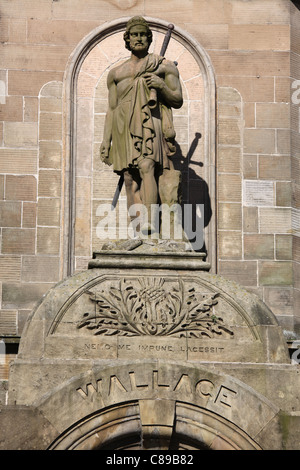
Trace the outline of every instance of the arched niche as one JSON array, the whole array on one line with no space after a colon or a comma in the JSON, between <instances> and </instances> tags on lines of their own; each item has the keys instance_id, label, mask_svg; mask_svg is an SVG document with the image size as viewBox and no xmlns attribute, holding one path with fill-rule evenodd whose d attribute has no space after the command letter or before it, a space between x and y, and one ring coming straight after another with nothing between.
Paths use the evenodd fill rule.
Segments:
<instances>
[{"instance_id":1,"label":"arched niche","mask_svg":"<svg viewBox=\"0 0 300 470\"><path fill-rule=\"evenodd\" d=\"M107 105L106 77L109 69L129 57L129 52L124 48L123 34L128 18L121 18L95 29L79 43L69 59L64 79L64 130L63 134L64 168L64 202L63 206L64 234L63 243L64 275L70 275L77 271L85 268L94 251L98 251L105 240L98 240L96 233L98 203L111 201L118 179L111 169L103 164L98 157ZM205 243L212 272L216 271L215 149L216 135L215 112L215 99L216 91L214 74L210 59L204 49L188 34L176 26L165 57L177 62L184 95L184 106L173 113L176 132L177 151L175 158L175 167L181 170L183 175L183 202L204 204ZM150 51L158 53L168 26L167 22L157 19L145 17L155 35ZM119 206L126 197L122 192ZM119 221L118 208L115 215Z\"/></svg>"}]
</instances>

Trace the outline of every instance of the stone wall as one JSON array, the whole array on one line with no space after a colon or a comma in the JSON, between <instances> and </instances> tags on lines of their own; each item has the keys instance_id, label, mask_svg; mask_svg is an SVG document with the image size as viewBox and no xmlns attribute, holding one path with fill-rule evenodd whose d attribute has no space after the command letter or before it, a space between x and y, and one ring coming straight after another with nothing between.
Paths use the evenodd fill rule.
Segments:
<instances>
[{"instance_id":1,"label":"stone wall","mask_svg":"<svg viewBox=\"0 0 300 470\"><path fill-rule=\"evenodd\" d=\"M71 55L83 38L94 30L121 18L139 14L174 24L198 42L208 55L216 80L217 111L216 202L212 205L216 222L213 232L217 242L208 246L214 253L218 273L245 286L259 295L274 312L284 328L292 331L299 321L297 310L299 302L299 219L298 162L299 117L297 105L291 106L291 82L299 78L299 47L297 43L300 13L290 0L254 0L250 2L239 0L192 0L185 2L178 0L86 0L83 5L82 0L2 0L0 7L0 212L1 238L0 271L1 292L0 335L7 339L21 335L26 318L37 301L65 274L67 227L69 193L66 193L66 183L72 171L66 164L66 116L65 112L66 72ZM94 209L90 196L97 200L86 160L77 168L77 193L84 194L84 198L77 198L77 211L75 221L77 263L75 270L84 269L93 252L93 230L91 221ZM79 131L81 148L91 145L94 152L99 142L90 140L83 127ZM0 378L7 378L7 362L0 365ZM182 139L182 151L185 156L192 142ZM82 112L87 110L90 102L81 94ZM183 62L178 64L183 73L193 71ZM190 108L190 123L200 113ZM98 107L97 118L101 122L103 110ZM185 132L178 119L178 132ZM214 169L215 162L203 160ZM209 187L212 199L216 187ZM204 171L199 175L208 182Z\"/></svg>"}]
</instances>

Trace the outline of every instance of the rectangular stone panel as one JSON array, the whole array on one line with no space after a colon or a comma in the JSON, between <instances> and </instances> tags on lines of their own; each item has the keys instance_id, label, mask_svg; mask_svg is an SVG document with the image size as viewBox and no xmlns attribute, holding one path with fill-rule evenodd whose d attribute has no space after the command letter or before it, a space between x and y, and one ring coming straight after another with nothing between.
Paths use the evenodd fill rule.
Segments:
<instances>
[{"instance_id":1,"label":"rectangular stone panel","mask_svg":"<svg viewBox=\"0 0 300 470\"><path fill-rule=\"evenodd\" d=\"M45 83L55 80L62 80L63 76L63 71L59 72L54 69L50 71L45 71L37 69L33 71L21 70L8 70L8 94L13 95L34 96L38 96L40 90Z\"/></svg>"},{"instance_id":2,"label":"rectangular stone panel","mask_svg":"<svg viewBox=\"0 0 300 470\"><path fill-rule=\"evenodd\" d=\"M9 42L22 43L26 42L26 38L27 22L26 18L12 18L10 19L9 36Z\"/></svg>"},{"instance_id":3,"label":"rectangular stone panel","mask_svg":"<svg viewBox=\"0 0 300 470\"><path fill-rule=\"evenodd\" d=\"M37 122L38 120L38 98L36 97L24 97L24 121L27 122Z\"/></svg>"},{"instance_id":4,"label":"rectangular stone panel","mask_svg":"<svg viewBox=\"0 0 300 470\"><path fill-rule=\"evenodd\" d=\"M275 129L244 129L244 152L246 153L253 154L257 153L264 154L271 154L275 153Z\"/></svg>"},{"instance_id":5,"label":"rectangular stone panel","mask_svg":"<svg viewBox=\"0 0 300 470\"><path fill-rule=\"evenodd\" d=\"M284 25L262 24L264 25L250 24L243 25L236 24L232 25L229 25L229 49L250 50L260 50L264 51L268 50L289 50L290 42L290 30L289 25Z\"/></svg>"},{"instance_id":6,"label":"rectangular stone panel","mask_svg":"<svg viewBox=\"0 0 300 470\"><path fill-rule=\"evenodd\" d=\"M225 118L219 119L219 130L218 143L221 145L241 145L241 131L242 125L239 120L235 119Z\"/></svg>"},{"instance_id":7,"label":"rectangular stone panel","mask_svg":"<svg viewBox=\"0 0 300 470\"><path fill-rule=\"evenodd\" d=\"M256 103L256 126L259 128L289 128L290 124L290 105L286 103Z\"/></svg>"},{"instance_id":8,"label":"rectangular stone panel","mask_svg":"<svg viewBox=\"0 0 300 470\"><path fill-rule=\"evenodd\" d=\"M37 170L37 150L32 150L13 148L15 149L7 148L0 148L0 173L25 174L36 174Z\"/></svg>"},{"instance_id":9,"label":"rectangular stone panel","mask_svg":"<svg viewBox=\"0 0 300 470\"><path fill-rule=\"evenodd\" d=\"M264 287L264 299L267 304L272 310L275 315L281 314L284 312L285 314L292 313L293 307L293 289L287 288L282 288Z\"/></svg>"},{"instance_id":10,"label":"rectangular stone panel","mask_svg":"<svg viewBox=\"0 0 300 470\"><path fill-rule=\"evenodd\" d=\"M2 309L31 309L41 298L53 285L53 283L20 283L4 282L2 288Z\"/></svg>"},{"instance_id":11,"label":"rectangular stone panel","mask_svg":"<svg viewBox=\"0 0 300 470\"><path fill-rule=\"evenodd\" d=\"M240 231L237 232L233 231L219 231L218 236L218 253L220 259L242 259L242 235Z\"/></svg>"},{"instance_id":12,"label":"rectangular stone panel","mask_svg":"<svg viewBox=\"0 0 300 470\"><path fill-rule=\"evenodd\" d=\"M273 25L289 25L290 20L289 11L285 2L278 0L264 0L261 2L239 2L233 1L227 6L230 10L231 19L231 23L240 25L241 24L252 25L260 24L264 26L267 24Z\"/></svg>"},{"instance_id":13,"label":"rectangular stone panel","mask_svg":"<svg viewBox=\"0 0 300 470\"><path fill-rule=\"evenodd\" d=\"M287 156L285 157L281 155L279 156L259 155L259 166L258 164L259 171L259 178L263 179L286 180L291 180L291 167L290 158Z\"/></svg>"},{"instance_id":14,"label":"rectangular stone panel","mask_svg":"<svg viewBox=\"0 0 300 470\"><path fill-rule=\"evenodd\" d=\"M243 159L243 175L244 179L256 179L257 177L258 169L258 165L257 161L258 161L257 155L245 155Z\"/></svg>"},{"instance_id":15,"label":"rectangular stone panel","mask_svg":"<svg viewBox=\"0 0 300 470\"><path fill-rule=\"evenodd\" d=\"M58 20L41 20L40 18L36 19L31 18L28 22L28 42L33 43L42 42L48 44L53 44L53 38L55 38L55 43L63 45L66 44L76 44L88 33L99 25L99 21L66 21L62 19Z\"/></svg>"},{"instance_id":16,"label":"rectangular stone panel","mask_svg":"<svg viewBox=\"0 0 300 470\"><path fill-rule=\"evenodd\" d=\"M0 256L0 277L2 281L16 281L20 280L21 268L21 257L19 256L11 256L4 255Z\"/></svg>"},{"instance_id":17,"label":"rectangular stone panel","mask_svg":"<svg viewBox=\"0 0 300 470\"><path fill-rule=\"evenodd\" d=\"M283 102L288 103L290 102L291 94L291 90L292 79L289 77L276 77L275 80L275 102Z\"/></svg>"},{"instance_id":18,"label":"rectangular stone panel","mask_svg":"<svg viewBox=\"0 0 300 470\"><path fill-rule=\"evenodd\" d=\"M20 227L21 225L21 202L13 201L0 201L0 226L3 227Z\"/></svg>"},{"instance_id":19,"label":"rectangular stone panel","mask_svg":"<svg viewBox=\"0 0 300 470\"><path fill-rule=\"evenodd\" d=\"M59 257L43 256L24 256L22 262L22 268L21 277L23 282L57 282L59 277Z\"/></svg>"},{"instance_id":20,"label":"rectangular stone panel","mask_svg":"<svg viewBox=\"0 0 300 470\"><path fill-rule=\"evenodd\" d=\"M58 255L60 248L60 227L37 227L37 253L39 254Z\"/></svg>"},{"instance_id":21,"label":"rectangular stone panel","mask_svg":"<svg viewBox=\"0 0 300 470\"><path fill-rule=\"evenodd\" d=\"M241 156L241 147L236 147L218 146L218 172L237 173L241 172L240 171L242 154Z\"/></svg>"},{"instance_id":22,"label":"rectangular stone panel","mask_svg":"<svg viewBox=\"0 0 300 470\"><path fill-rule=\"evenodd\" d=\"M259 266L259 285L270 286L272 285L277 286L288 286L292 285L293 279L293 273L292 262L284 261L261 261L258 266Z\"/></svg>"},{"instance_id":23,"label":"rectangular stone panel","mask_svg":"<svg viewBox=\"0 0 300 470\"><path fill-rule=\"evenodd\" d=\"M62 148L61 142L57 141L41 141L39 145L39 168L48 168L59 169L61 168Z\"/></svg>"},{"instance_id":24,"label":"rectangular stone panel","mask_svg":"<svg viewBox=\"0 0 300 470\"><path fill-rule=\"evenodd\" d=\"M275 238L276 259L281 260L290 260L292 259L293 239L292 235L276 235Z\"/></svg>"},{"instance_id":25,"label":"rectangular stone panel","mask_svg":"<svg viewBox=\"0 0 300 470\"><path fill-rule=\"evenodd\" d=\"M23 202L22 226L24 228L35 228L36 224L36 220L37 204L35 203L27 202Z\"/></svg>"},{"instance_id":26,"label":"rectangular stone panel","mask_svg":"<svg viewBox=\"0 0 300 470\"><path fill-rule=\"evenodd\" d=\"M51 18L51 12L52 4L51 0L43 0L43 2L33 2L29 0L19 0L17 1L13 0L8 1L3 1L1 7L1 15L6 16L10 18L25 18L27 17L43 19L47 18Z\"/></svg>"},{"instance_id":27,"label":"rectangular stone panel","mask_svg":"<svg viewBox=\"0 0 300 470\"><path fill-rule=\"evenodd\" d=\"M245 259L274 259L274 235L253 234L249 235L245 234L244 237L244 255Z\"/></svg>"},{"instance_id":28,"label":"rectangular stone panel","mask_svg":"<svg viewBox=\"0 0 300 470\"><path fill-rule=\"evenodd\" d=\"M31 229L5 228L3 228L2 233L2 253L19 254L35 254L35 230Z\"/></svg>"},{"instance_id":29,"label":"rectangular stone panel","mask_svg":"<svg viewBox=\"0 0 300 470\"><path fill-rule=\"evenodd\" d=\"M41 95L40 100L40 110L41 112L52 113L61 113L62 111L62 105L61 98L53 97L42 97Z\"/></svg>"},{"instance_id":30,"label":"rectangular stone panel","mask_svg":"<svg viewBox=\"0 0 300 470\"><path fill-rule=\"evenodd\" d=\"M0 310L0 335L16 335L17 331L17 312L14 310Z\"/></svg>"},{"instance_id":31,"label":"rectangular stone panel","mask_svg":"<svg viewBox=\"0 0 300 470\"><path fill-rule=\"evenodd\" d=\"M257 261L219 261L219 274L230 279L235 281L242 285L247 286L257 286Z\"/></svg>"},{"instance_id":32,"label":"rectangular stone panel","mask_svg":"<svg viewBox=\"0 0 300 470\"><path fill-rule=\"evenodd\" d=\"M24 120L23 119L23 100L22 96L7 96L5 100L5 104L0 104L0 120L3 121L12 121L16 122Z\"/></svg>"},{"instance_id":33,"label":"rectangular stone panel","mask_svg":"<svg viewBox=\"0 0 300 470\"><path fill-rule=\"evenodd\" d=\"M274 101L274 77L251 76L243 77L233 74L229 76L223 75L221 74L218 78L219 86L228 86L238 89L245 102L263 102L265 101L270 102Z\"/></svg>"},{"instance_id":34,"label":"rectangular stone panel","mask_svg":"<svg viewBox=\"0 0 300 470\"><path fill-rule=\"evenodd\" d=\"M191 2L185 3L179 0L174 0L165 4L158 0L153 0L153 1L145 5L145 15L150 16L155 12L157 17L170 21L170 11L172 11L172 21L179 23L187 23L198 24L199 18L201 18L201 24L211 24L213 19L213 24L227 24L230 18L229 14L230 12L226 7L226 5L221 4L216 0L212 0L208 3L203 0L197 0L197 2Z\"/></svg>"},{"instance_id":35,"label":"rectangular stone panel","mask_svg":"<svg viewBox=\"0 0 300 470\"><path fill-rule=\"evenodd\" d=\"M288 76L290 68L288 52L266 51L229 51L225 55L223 51L214 50L209 52L212 60L216 73L222 75L238 75L259 77L278 76Z\"/></svg>"},{"instance_id":36,"label":"rectangular stone panel","mask_svg":"<svg viewBox=\"0 0 300 470\"><path fill-rule=\"evenodd\" d=\"M273 206L275 202L275 184L271 181L247 180L243 180L243 204L246 206Z\"/></svg>"},{"instance_id":37,"label":"rectangular stone panel","mask_svg":"<svg viewBox=\"0 0 300 470\"><path fill-rule=\"evenodd\" d=\"M51 169L47 170L39 170L39 180L38 189L39 197L60 197L61 193L61 172L58 170L54 170Z\"/></svg>"},{"instance_id":38,"label":"rectangular stone panel","mask_svg":"<svg viewBox=\"0 0 300 470\"><path fill-rule=\"evenodd\" d=\"M60 199L56 198L40 198L38 202L38 207L37 224L43 226L55 226L60 227Z\"/></svg>"},{"instance_id":39,"label":"rectangular stone panel","mask_svg":"<svg viewBox=\"0 0 300 470\"><path fill-rule=\"evenodd\" d=\"M62 136L62 113L40 113L39 137L40 140L55 140L53 141L61 140Z\"/></svg>"},{"instance_id":40,"label":"rectangular stone panel","mask_svg":"<svg viewBox=\"0 0 300 470\"><path fill-rule=\"evenodd\" d=\"M241 179L240 175L228 174L218 174L218 189L219 193L218 196L220 202L240 202L242 194L241 188L242 184L241 183Z\"/></svg>"},{"instance_id":41,"label":"rectangular stone panel","mask_svg":"<svg viewBox=\"0 0 300 470\"><path fill-rule=\"evenodd\" d=\"M291 210L288 208L260 208L259 213L259 224L261 233L291 233Z\"/></svg>"},{"instance_id":42,"label":"rectangular stone panel","mask_svg":"<svg viewBox=\"0 0 300 470\"><path fill-rule=\"evenodd\" d=\"M240 102L236 103L229 103L219 102L218 105L218 112L219 118L239 118L241 115L241 104Z\"/></svg>"},{"instance_id":43,"label":"rectangular stone panel","mask_svg":"<svg viewBox=\"0 0 300 470\"><path fill-rule=\"evenodd\" d=\"M66 63L70 54L72 51L72 47L70 46L43 45L35 44L30 47L26 44L0 44L0 61L4 69L23 69L29 71L35 70L52 71L64 71Z\"/></svg>"},{"instance_id":44,"label":"rectangular stone panel","mask_svg":"<svg viewBox=\"0 0 300 470\"><path fill-rule=\"evenodd\" d=\"M279 206L290 207L292 204L292 184L289 182L277 182L276 185L276 205Z\"/></svg>"},{"instance_id":45,"label":"rectangular stone panel","mask_svg":"<svg viewBox=\"0 0 300 470\"><path fill-rule=\"evenodd\" d=\"M14 148L17 147L34 147L37 145L38 133L37 123L25 122L5 122L4 129L4 142L5 146Z\"/></svg>"},{"instance_id":46,"label":"rectangular stone panel","mask_svg":"<svg viewBox=\"0 0 300 470\"><path fill-rule=\"evenodd\" d=\"M7 175L6 180L6 189L5 193L8 200L36 201L37 193L37 181L35 176Z\"/></svg>"},{"instance_id":47,"label":"rectangular stone panel","mask_svg":"<svg viewBox=\"0 0 300 470\"><path fill-rule=\"evenodd\" d=\"M242 209L240 204L236 203L219 203L218 216L218 228L221 230L242 230Z\"/></svg>"}]
</instances>

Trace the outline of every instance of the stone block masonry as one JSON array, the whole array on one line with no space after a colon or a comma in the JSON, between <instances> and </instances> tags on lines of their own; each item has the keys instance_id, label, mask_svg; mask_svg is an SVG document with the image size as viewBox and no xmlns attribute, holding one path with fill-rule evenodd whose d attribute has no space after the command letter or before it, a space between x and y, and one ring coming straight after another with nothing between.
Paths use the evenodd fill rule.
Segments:
<instances>
[{"instance_id":1,"label":"stone block masonry","mask_svg":"<svg viewBox=\"0 0 300 470\"><path fill-rule=\"evenodd\" d=\"M204 159L211 137L207 141L208 98L202 73L193 55L178 41L170 42L169 57L177 62L182 82L185 101L183 108L174 113L181 155L177 155L184 177L184 196L202 194L210 172L217 172L215 211L216 231L208 224L207 233L217 232L217 243L213 246L218 272L256 292L276 314L282 325L290 330L297 323L299 291L299 259L298 255L300 194L299 187L299 139L298 106L291 101L291 86L294 80L299 80L299 12L292 2L284 0L267 0L251 2L218 0L182 2L178 0L168 0L167 6L156 0L131 1L103 0L80 0L50 1L4 0L0 6L0 210L1 236L0 269L1 297L0 329L3 335L11 333L10 314L15 327L15 335L21 335L25 317L34 304L47 289L62 278L68 233L67 180L72 177L66 155L69 142L67 120L73 118L67 115L65 98L70 85L64 77L72 54L87 35L100 26L126 16L143 15L174 23L202 46L207 54L215 76L217 105L216 163ZM104 44L100 38L81 65L76 86L76 170L74 181L76 200L74 227L74 271L85 269L94 250L102 248L95 230L97 203L113 193L117 178L105 169L97 157L107 103L106 77L109 68L124 58L122 33L118 32ZM201 135L189 165L185 159L197 132ZM208 187L203 200L211 202L215 188ZM153 50L158 51L161 44L161 33L155 35ZM295 317L293 313L293 297L295 302Z\"/></svg>"}]
</instances>

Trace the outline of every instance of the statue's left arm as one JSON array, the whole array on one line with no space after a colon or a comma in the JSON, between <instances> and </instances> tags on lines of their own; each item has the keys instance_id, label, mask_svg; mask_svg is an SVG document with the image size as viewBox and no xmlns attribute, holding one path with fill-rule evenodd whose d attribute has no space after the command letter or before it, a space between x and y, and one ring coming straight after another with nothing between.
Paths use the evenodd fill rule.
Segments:
<instances>
[{"instance_id":1,"label":"statue's left arm","mask_svg":"<svg viewBox=\"0 0 300 470\"><path fill-rule=\"evenodd\" d=\"M164 78L154 73L146 73L144 77L149 88L155 88L160 94L167 105L173 108L179 109L183 104L182 91L179 76L178 70L174 63L168 61L164 61L163 67L164 73Z\"/></svg>"}]
</instances>

